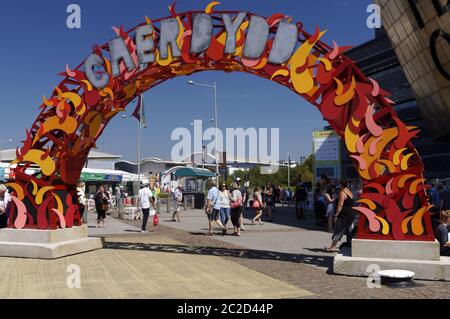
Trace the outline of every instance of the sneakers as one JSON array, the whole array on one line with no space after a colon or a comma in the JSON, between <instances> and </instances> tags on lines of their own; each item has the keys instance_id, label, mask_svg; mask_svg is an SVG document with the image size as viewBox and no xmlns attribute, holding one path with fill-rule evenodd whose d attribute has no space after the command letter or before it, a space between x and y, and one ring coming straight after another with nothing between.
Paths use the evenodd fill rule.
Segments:
<instances>
[{"instance_id":1,"label":"sneakers","mask_svg":"<svg viewBox=\"0 0 450 319\"><path fill-rule=\"evenodd\" d=\"M149 232L145 230L141 230L141 233L147 233Z\"/></svg>"}]
</instances>

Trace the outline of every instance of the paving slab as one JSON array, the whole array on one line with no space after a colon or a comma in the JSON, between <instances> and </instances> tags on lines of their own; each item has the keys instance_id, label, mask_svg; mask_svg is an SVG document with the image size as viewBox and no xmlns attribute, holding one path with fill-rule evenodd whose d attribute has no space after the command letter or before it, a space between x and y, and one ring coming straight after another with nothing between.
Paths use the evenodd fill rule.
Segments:
<instances>
[{"instance_id":1,"label":"paving slab","mask_svg":"<svg viewBox=\"0 0 450 319\"><path fill-rule=\"evenodd\" d=\"M237 237L229 235L225 236L220 236L220 231L216 229L214 238L223 241L242 246L250 249L275 252L296 255L329 257L334 255L323 251L323 248L328 247L331 243L331 234L326 232L324 228L315 226L314 218L311 213L307 214L306 220L298 221L292 208L283 208L279 207L274 215L275 218L273 222L264 221L263 225L256 224L252 226L249 221L253 214L252 210L248 210L245 215L244 226L246 230L242 232L241 236ZM186 231L192 234L205 234L208 230L207 226L208 224L203 210L189 210L181 212L181 222L170 222L170 214L161 214L160 221L162 225ZM320 266L320 259L318 262L312 263L315 266ZM228 225L231 232L231 221Z\"/></svg>"},{"instance_id":2,"label":"paving slab","mask_svg":"<svg viewBox=\"0 0 450 319\"><path fill-rule=\"evenodd\" d=\"M297 298L310 297L314 294L220 257L191 254L184 244L164 236L152 236L126 237L109 237L105 244L105 249L50 261L7 258L0 258L0 298L55 298L59 299L98 298L178 298L182 299L201 298L212 299L223 298L228 299L255 298L259 299L274 298ZM69 288L67 281L72 282L71 271L76 268L80 269L80 280L81 288Z\"/></svg>"}]
</instances>

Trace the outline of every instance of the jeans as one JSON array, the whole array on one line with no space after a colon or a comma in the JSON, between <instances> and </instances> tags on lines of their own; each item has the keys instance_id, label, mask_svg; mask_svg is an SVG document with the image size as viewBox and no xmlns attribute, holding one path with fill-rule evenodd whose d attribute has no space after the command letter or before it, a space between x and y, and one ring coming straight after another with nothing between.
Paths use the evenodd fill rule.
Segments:
<instances>
[{"instance_id":1,"label":"jeans","mask_svg":"<svg viewBox=\"0 0 450 319\"><path fill-rule=\"evenodd\" d=\"M143 214L143 218L142 229L144 231L146 231L147 224L149 216L150 209L149 208L147 209L142 209Z\"/></svg>"},{"instance_id":2,"label":"jeans","mask_svg":"<svg viewBox=\"0 0 450 319\"><path fill-rule=\"evenodd\" d=\"M221 208L220 211L220 215L221 221L224 227L227 224L230 218L231 214L231 209L229 208Z\"/></svg>"}]
</instances>

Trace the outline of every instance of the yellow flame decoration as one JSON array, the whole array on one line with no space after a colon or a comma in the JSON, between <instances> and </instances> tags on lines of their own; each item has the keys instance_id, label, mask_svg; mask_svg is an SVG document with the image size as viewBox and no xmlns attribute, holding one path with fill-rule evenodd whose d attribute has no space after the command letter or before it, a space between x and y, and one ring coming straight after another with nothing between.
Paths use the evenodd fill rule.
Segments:
<instances>
[{"instance_id":1,"label":"yellow flame decoration","mask_svg":"<svg viewBox=\"0 0 450 319\"><path fill-rule=\"evenodd\" d=\"M25 197L24 191L22 187L22 186L17 183L6 183L5 185L8 187L12 188L16 193L17 196L15 196L21 200L23 200Z\"/></svg>"}]
</instances>

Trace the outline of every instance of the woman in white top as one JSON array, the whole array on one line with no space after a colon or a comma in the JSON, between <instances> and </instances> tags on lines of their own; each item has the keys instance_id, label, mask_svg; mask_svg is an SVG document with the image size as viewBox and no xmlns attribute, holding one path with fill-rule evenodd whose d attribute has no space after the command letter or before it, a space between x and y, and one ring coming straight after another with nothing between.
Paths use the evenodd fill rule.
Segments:
<instances>
[{"instance_id":1,"label":"woman in white top","mask_svg":"<svg viewBox=\"0 0 450 319\"><path fill-rule=\"evenodd\" d=\"M219 192L219 198L218 198L220 205L220 216L223 227L224 225L223 231L223 235L225 235L227 230L227 226L226 226L230 218L231 214L231 197L230 193L227 188L226 184L222 184L220 187Z\"/></svg>"},{"instance_id":2,"label":"woman in white top","mask_svg":"<svg viewBox=\"0 0 450 319\"><path fill-rule=\"evenodd\" d=\"M8 220L7 211L7 206L11 199L8 193L7 187L3 184L0 184L0 228L6 228L7 226L7 218Z\"/></svg>"},{"instance_id":3,"label":"woman in white top","mask_svg":"<svg viewBox=\"0 0 450 319\"><path fill-rule=\"evenodd\" d=\"M85 190L85 185L84 183L80 181L77 186L78 205L80 214L81 221L82 220L87 222L87 216L84 216L86 208L88 201L86 197Z\"/></svg>"}]
</instances>

